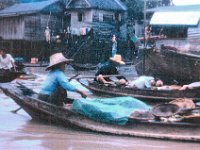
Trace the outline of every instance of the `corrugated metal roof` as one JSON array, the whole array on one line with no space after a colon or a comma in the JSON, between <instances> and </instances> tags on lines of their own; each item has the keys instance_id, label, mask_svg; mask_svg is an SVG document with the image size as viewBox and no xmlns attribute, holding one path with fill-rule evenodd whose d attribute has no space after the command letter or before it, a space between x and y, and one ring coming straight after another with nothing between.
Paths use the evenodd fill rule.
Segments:
<instances>
[{"instance_id":1,"label":"corrugated metal roof","mask_svg":"<svg viewBox=\"0 0 200 150\"><path fill-rule=\"evenodd\" d=\"M89 5L86 7L83 8L95 8L107 10L115 10L126 11L127 9L127 7L119 0L85 0ZM66 8L70 9L74 9L79 8L81 7L75 7L77 6L71 3L75 3L75 1L73 0L71 0L66 7Z\"/></svg>"},{"instance_id":2,"label":"corrugated metal roof","mask_svg":"<svg viewBox=\"0 0 200 150\"><path fill-rule=\"evenodd\" d=\"M16 4L10 7L4 9L0 11L0 16L7 16L14 15L29 14L41 11L42 10L48 6L59 1L60 0L48 0L39 2L24 3Z\"/></svg>"},{"instance_id":3,"label":"corrugated metal roof","mask_svg":"<svg viewBox=\"0 0 200 150\"><path fill-rule=\"evenodd\" d=\"M200 12L200 5L182 5L178 6L170 6L160 7L149 9L148 8L147 12L159 12L157 11L162 12L167 12L165 11L169 12L173 12L171 11L175 12L180 11L182 12L191 11L195 12L194 11Z\"/></svg>"},{"instance_id":4,"label":"corrugated metal roof","mask_svg":"<svg viewBox=\"0 0 200 150\"><path fill-rule=\"evenodd\" d=\"M199 12L197 11L179 11L175 12L177 11L167 12L169 11L165 12L159 12L159 11L154 13L152 18L151 19L150 24L153 25L180 25L193 26L197 26L199 22L200 16L200 10Z\"/></svg>"}]
</instances>

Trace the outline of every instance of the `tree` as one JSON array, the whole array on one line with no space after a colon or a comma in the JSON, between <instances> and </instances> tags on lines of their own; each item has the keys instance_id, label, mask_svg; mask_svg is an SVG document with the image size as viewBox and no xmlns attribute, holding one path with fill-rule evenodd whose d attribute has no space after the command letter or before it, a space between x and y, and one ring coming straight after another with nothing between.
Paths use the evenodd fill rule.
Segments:
<instances>
[{"instance_id":1,"label":"tree","mask_svg":"<svg viewBox=\"0 0 200 150\"><path fill-rule=\"evenodd\" d=\"M144 11L144 0L120 0L125 3L125 4L128 8L128 17L129 21L133 22L135 20L142 20L144 15L143 13ZM146 0L147 7L148 8L146 9L153 8L160 6L167 6L171 4L171 0Z\"/></svg>"}]
</instances>

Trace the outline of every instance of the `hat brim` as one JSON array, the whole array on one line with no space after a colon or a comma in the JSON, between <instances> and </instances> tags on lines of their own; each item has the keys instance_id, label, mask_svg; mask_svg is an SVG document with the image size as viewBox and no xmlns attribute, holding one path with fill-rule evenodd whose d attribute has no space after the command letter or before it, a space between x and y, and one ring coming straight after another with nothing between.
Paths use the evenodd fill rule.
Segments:
<instances>
[{"instance_id":1,"label":"hat brim","mask_svg":"<svg viewBox=\"0 0 200 150\"><path fill-rule=\"evenodd\" d=\"M124 61L120 61L113 59L115 58L110 58L110 60L114 62L119 64L124 65L126 63Z\"/></svg>"},{"instance_id":2,"label":"hat brim","mask_svg":"<svg viewBox=\"0 0 200 150\"><path fill-rule=\"evenodd\" d=\"M73 61L73 59L68 59L66 60L56 64L47 66L48 67L44 70L48 71L52 69L52 67L53 67L60 64L64 63L67 64Z\"/></svg>"}]
</instances>

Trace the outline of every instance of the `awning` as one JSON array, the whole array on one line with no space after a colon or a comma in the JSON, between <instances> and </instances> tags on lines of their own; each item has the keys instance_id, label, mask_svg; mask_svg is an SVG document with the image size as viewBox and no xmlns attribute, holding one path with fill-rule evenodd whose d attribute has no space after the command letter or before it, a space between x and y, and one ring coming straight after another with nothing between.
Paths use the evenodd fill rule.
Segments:
<instances>
[{"instance_id":1,"label":"awning","mask_svg":"<svg viewBox=\"0 0 200 150\"><path fill-rule=\"evenodd\" d=\"M152 25L180 25L193 26L197 26L200 18L200 12L183 12L177 11L179 12L155 12L152 17L150 23Z\"/></svg>"}]
</instances>

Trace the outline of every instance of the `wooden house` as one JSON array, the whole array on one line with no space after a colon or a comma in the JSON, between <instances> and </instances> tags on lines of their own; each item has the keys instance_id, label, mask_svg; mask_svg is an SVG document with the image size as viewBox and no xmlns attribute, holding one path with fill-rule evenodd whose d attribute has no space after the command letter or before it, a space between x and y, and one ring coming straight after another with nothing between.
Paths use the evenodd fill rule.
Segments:
<instances>
[{"instance_id":1,"label":"wooden house","mask_svg":"<svg viewBox=\"0 0 200 150\"><path fill-rule=\"evenodd\" d=\"M70 27L71 33L71 34L78 35L87 33L91 29L93 29L94 33L97 37L101 39L101 38L110 39L112 35L112 34L116 34L121 40L126 40L127 34L127 27L126 23L127 13L127 7L119 0L71 0L67 3L66 7L66 11L65 15L66 19L66 25Z\"/></svg>"},{"instance_id":2,"label":"wooden house","mask_svg":"<svg viewBox=\"0 0 200 150\"><path fill-rule=\"evenodd\" d=\"M58 0L45 0L45 1L25 3L21 3L15 4L0 11L0 31L1 45L6 48L13 52L14 54L18 55L18 51L26 55L29 53L31 58L34 55L40 55L41 48L44 44L45 39L44 32L47 26L48 26L51 31L51 34L56 34L62 27L62 16L65 10L65 5Z\"/></svg>"},{"instance_id":3,"label":"wooden house","mask_svg":"<svg viewBox=\"0 0 200 150\"><path fill-rule=\"evenodd\" d=\"M150 24L153 28L153 32L155 32L155 34L159 34L160 31L160 35L165 37L165 38L156 42L157 46L159 47L164 44L164 45L169 47L173 47L181 51L190 52L196 51L200 52L200 5L187 5L183 6L172 6L156 8L148 10L148 13L152 13L153 14L151 20L150 19Z\"/></svg>"}]
</instances>

